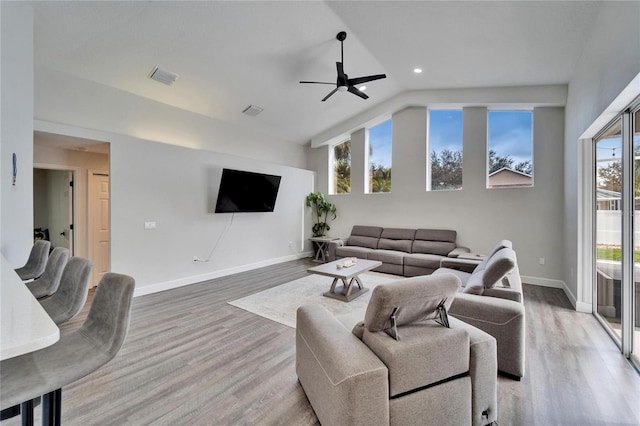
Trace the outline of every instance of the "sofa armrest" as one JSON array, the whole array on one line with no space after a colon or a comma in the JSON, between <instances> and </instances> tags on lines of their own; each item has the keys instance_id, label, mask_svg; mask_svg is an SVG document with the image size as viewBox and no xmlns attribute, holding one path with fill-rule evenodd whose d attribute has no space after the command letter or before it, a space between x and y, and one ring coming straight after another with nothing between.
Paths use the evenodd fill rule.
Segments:
<instances>
[{"instance_id":1,"label":"sofa armrest","mask_svg":"<svg viewBox=\"0 0 640 426\"><path fill-rule=\"evenodd\" d=\"M324 424L389 424L389 393L388 370L379 358L363 343L347 329L328 311L320 305L304 305L297 310L296 338L296 372L300 382L320 422Z\"/></svg>"},{"instance_id":2,"label":"sofa armrest","mask_svg":"<svg viewBox=\"0 0 640 426\"><path fill-rule=\"evenodd\" d=\"M448 253L447 257L453 258L457 258L460 254L465 253L469 253L470 251L470 249L466 247L458 246L460 247L457 247L450 252Z\"/></svg>"},{"instance_id":3,"label":"sofa armrest","mask_svg":"<svg viewBox=\"0 0 640 426\"><path fill-rule=\"evenodd\" d=\"M472 384L472 426L489 425L496 421L498 412L497 405L497 346L496 339L487 333L454 317L450 317L450 324L452 328L462 328L468 332L470 347L470 357L469 372Z\"/></svg>"},{"instance_id":4,"label":"sofa armrest","mask_svg":"<svg viewBox=\"0 0 640 426\"><path fill-rule=\"evenodd\" d=\"M525 314L524 305L515 301L481 295L458 293L450 307L449 314L486 332L496 339L497 345L498 370L502 371L516 377L524 377L525 355Z\"/></svg>"},{"instance_id":5,"label":"sofa armrest","mask_svg":"<svg viewBox=\"0 0 640 426\"><path fill-rule=\"evenodd\" d=\"M328 249L328 261L332 261L336 260L336 248L342 246L346 245L346 240L345 240L337 239L339 240L334 240L329 242Z\"/></svg>"},{"instance_id":6,"label":"sofa armrest","mask_svg":"<svg viewBox=\"0 0 640 426\"><path fill-rule=\"evenodd\" d=\"M473 273L473 272L480 262L475 260L468 259L450 258L443 258L440 262L440 268L447 268L469 273Z\"/></svg>"}]
</instances>

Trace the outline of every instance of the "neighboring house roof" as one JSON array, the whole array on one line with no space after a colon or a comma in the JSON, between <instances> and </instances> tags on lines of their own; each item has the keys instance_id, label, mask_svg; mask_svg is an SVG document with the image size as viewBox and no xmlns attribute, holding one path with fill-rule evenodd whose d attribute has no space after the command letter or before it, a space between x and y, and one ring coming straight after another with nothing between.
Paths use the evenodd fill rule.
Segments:
<instances>
[{"instance_id":1,"label":"neighboring house roof","mask_svg":"<svg viewBox=\"0 0 640 426\"><path fill-rule=\"evenodd\" d=\"M488 187L490 188L509 187L532 186L533 182L532 176L522 172L505 167L490 174L489 177Z\"/></svg>"},{"instance_id":2,"label":"neighboring house roof","mask_svg":"<svg viewBox=\"0 0 640 426\"><path fill-rule=\"evenodd\" d=\"M616 200L621 199L621 195L620 192L613 191L604 189L596 189L596 198L598 201L611 200Z\"/></svg>"}]
</instances>

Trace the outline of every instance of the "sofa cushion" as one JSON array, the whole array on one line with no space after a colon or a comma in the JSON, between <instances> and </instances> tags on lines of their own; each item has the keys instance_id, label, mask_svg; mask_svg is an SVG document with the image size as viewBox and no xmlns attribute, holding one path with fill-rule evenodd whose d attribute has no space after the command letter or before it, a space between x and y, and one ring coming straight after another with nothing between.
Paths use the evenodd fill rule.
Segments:
<instances>
[{"instance_id":1,"label":"sofa cushion","mask_svg":"<svg viewBox=\"0 0 640 426\"><path fill-rule=\"evenodd\" d=\"M367 329L372 332L382 331L391 327L390 316L393 310L397 307L396 318L396 325L400 326L424 319L437 318L437 306L444 300L444 307L448 309L460 285L460 280L453 274L443 274L438 276L421 276L403 279L389 284L380 285L374 288L366 310L364 322Z\"/></svg>"},{"instance_id":2,"label":"sofa cushion","mask_svg":"<svg viewBox=\"0 0 640 426\"><path fill-rule=\"evenodd\" d=\"M415 229L399 228L384 228L379 238L398 240L409 240L413 241L415 237L416 231Z\"/></svg>"},{"instance_id":3,"label":"sofa cushion","mask_svg":"<svg viewBox=\"0 0 640 426\"><path fill-rule=\"evenodd\" d=\"M412 253L414 254L407 254L404 259L404 264L409 266L413 266L435 270L440 267L440 263L444 256L432 254Z\"/></svg>"},{"instance_id":4,"label":"sofa cushion","mask_svg":"<svg viewBox=\"0 0 640 426\"><path fill-rule=\"evenodd\" d=\"M352 228L351 235L354 236L363 236L367 237L380 238L383 229L382 227L368 226L356 225Z\"/></svg>"},{"instance_id":5,"label":"sofa cushion","mask_svg":"<svg viewBox=\"0 0 640 426\"><path fill-rule=\"evenodd\" d=\"M357 246L343 246L341 247L336 247L336 252L335 250L336 257L340 258L349 257L356 257L362 259L367 259L368 254L374 250L370 248L361 247Z\"/></svg>"},{"instance_id":6,"label":"sofa cushion","mask_svg":"<svg viewBox=\"0 0 640 426\"><path fill-rule=\"evenodd\" d=\"M382 249L399 251L407 253L411 252L413 240L397 240L391 239L381 238L378 243L378 249Z\"/></svg>"},{"instance_id":7,"label":"sofa cushion","mask_svg":"<svg viewBox=\"0 0 640 426\"><path fill-rule=\"evenodd\" d=\"M514 251L509 248L503 248L496 252L489 260L484 270L479 272L475 272L471 275L482 273L482 280L484 288L492 288L506 276L510 272L514 269L516 262L516 256Z\"/></svg>"},{"instance_id":8,"label":"sofa cushion","mask_svg":"<svg viewBox=\"0 0 640 426\"><path fill-rule=\"evenodd\" d=\"M469 371L469 335L465 330L443 327L433 321L424 321L405 325L399 328L400 340L395 340L382 331L375 332L365 329L362 340L381 360L388 367L389 381L389 396L392 397L410 391L421 388Z\"/></svg>"},{"instance_id":9,"label":"sofa cushion","mask_svg":"<svg viewBox=\"0 0 640 426\"><path fill-rule=\"evenodd\" d=\"M403 265L403 259L406 253L401 251L385 250L378 249L370 251L367 255L367 259L372 260L377 260L388 264Z\"/></svg>"},{"instance_id":10,"label":"sofa cushion","mask_svg":"<svg viewBox=\"0 0 640 426\"><path fill-rule=\"evenodd\" d=\"M436 255L447 256L450 252L456 248L456 244L451 242L434 241L418 240L414 240L411 251L413 253L436 254Z\"/></svg>"},{"instance_id":11,"label":"sofa cushion","mask_svg":"<svg viewBox=\"0 0 640 426\"><path fill-rule=\"evenodd\" d=\"M373 249L377 249L379 239L377 238L365 236L357 236L351 235L347 240L347 246L356 246L369 248Z\"/></svg>"},{"instance_id":12,"label":"sofa cushion","mask_svg":"<svg viewBox=\"0 0 640 426\"><path fill-rule=\"evenodd\" d=\"M457 232L453 230L429 229L417 229L414 239L417 240L438 241L449 242L455 243L457 235Z\"/></svg>"},{"instance_id":13,"label":"sofa cushion","mask_svg":"<svg viewBox=\"0 0 640 426\"><path fill-rule=\"evenodd\" d=\"M506 240L502 240L498 241L488 256L483 259L476 269L481 270L485 269L490 258L494 256L497 252L504 248L507 248L512 249L512 242L509 240L504 239Z\"/></svg>"}]
</instances>

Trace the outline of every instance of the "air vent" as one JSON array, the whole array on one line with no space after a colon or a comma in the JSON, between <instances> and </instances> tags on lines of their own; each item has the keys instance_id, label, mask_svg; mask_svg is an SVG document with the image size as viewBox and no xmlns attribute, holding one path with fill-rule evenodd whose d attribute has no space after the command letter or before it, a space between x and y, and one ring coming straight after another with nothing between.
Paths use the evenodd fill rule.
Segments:
<instances>
[{"instance_id":1,"label":"air vent","mask_svg":"<svg viewBox=\"0 0 640 426\"><path fill-rule=\"evenodd\" d=\"M263 108L258 106L252 105L250 105L242 111L244 113L250 116L252 116L254 117L261 113L263 110Z\"/></svg>"},{"instance_id":2,"label":"air vent","mask_svg":"<svg viewBox=\"0 0 640 426\"><path fill-rule=\"evenodd\" d=\"M151 79L170 86L178 79L179 75L159 68L160 67L155 67L149 75Z\"/></svg>"}]
</instances>

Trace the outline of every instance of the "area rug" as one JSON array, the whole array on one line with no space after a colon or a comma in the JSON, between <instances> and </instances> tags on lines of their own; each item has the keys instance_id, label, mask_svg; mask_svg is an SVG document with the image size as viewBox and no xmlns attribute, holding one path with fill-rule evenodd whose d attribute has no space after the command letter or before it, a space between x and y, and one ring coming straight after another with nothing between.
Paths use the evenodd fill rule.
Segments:
<instances>
[{"instance_id":1,"label":"area rug","mask_svg":"<svg viewBox=\"0 0 640 426\"><path fill-rule=\"evenodd\" d=\"M338 300L323 296L323 293L329 291L333 278L312 274L304 277L243 298L228 302L229 304L293 328L296 326L296 311L298 307L307 304L321 304L335 315L361 313L361 317L364 318L364 314L373 289L378 285L398 281L399 277L382 273L369 272L359 275L365 287L370 288L368 292L348 303Z\"/></svg>"}]
</instances>

